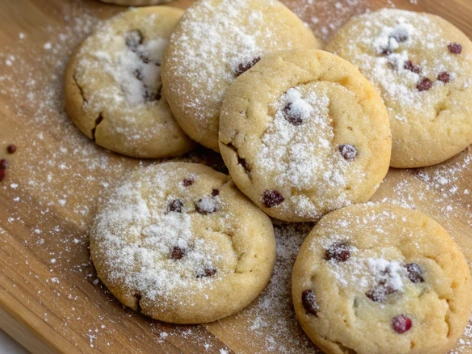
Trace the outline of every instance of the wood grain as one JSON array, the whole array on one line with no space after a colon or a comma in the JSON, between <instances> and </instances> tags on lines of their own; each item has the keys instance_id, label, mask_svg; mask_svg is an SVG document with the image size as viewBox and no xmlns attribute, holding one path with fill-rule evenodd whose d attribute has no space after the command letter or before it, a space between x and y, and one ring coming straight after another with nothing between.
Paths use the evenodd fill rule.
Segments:
<instances>
[{"instance_id":1,"label":"wood grain","mask_svg":"<svg viewBox=\"0 0 472 354\"><path fill-rule=\"evenodd\" d=\"M80 134L62 112L61 83L64 66L68 55L92 27L95 18L107 18L124 9L95 1L53 0L0 1L0 158L9 158L8 178L0 184L0 326L33 353L155 353L220 353L220 349L238 353L283 352L283 343L276 343L272 349L263 335L256 335L248 325L263 315L267 337L277 324L277 313L258 313L256 304L236 315L206 326L175 326L153 321L122 307L98 281L89 259L87 231L103 191L127 171L153 162L126 158L97 147ZM442 165L417 171L391 170L373 200L386 200L410 205L429 214L445 226L461 247L470 262L472 258L471 195L450 191L455 188L461 193L472 187L471 148ZM336 9L336 3L346 4L345 0L316 0L310 7L307 0L288 0L283 1L306 20L319 36L326 39L354 14L391 5L416 11L425 11L441 15L472 37L472 2L468 0L418 0L418 5L407 1L359 0L357 5ZM222 163L217 155L201 148L185 157L212 165ZM289 331L307 353L315 351L292 318ZM7 155L4 148L13 141L19 147L16 155ZM471 338L463 337L470 342L457 348L460 353L472 353ZM181 0L171 4L185 8L191 1ZM310 226L306 225L299 230L300 242ZM289 316L293 316L289 301L286 305ZM47 42L52 44L52 50L45 50ZM25 39L19 40L20 32Z\"/></svg>"}]
</instances>

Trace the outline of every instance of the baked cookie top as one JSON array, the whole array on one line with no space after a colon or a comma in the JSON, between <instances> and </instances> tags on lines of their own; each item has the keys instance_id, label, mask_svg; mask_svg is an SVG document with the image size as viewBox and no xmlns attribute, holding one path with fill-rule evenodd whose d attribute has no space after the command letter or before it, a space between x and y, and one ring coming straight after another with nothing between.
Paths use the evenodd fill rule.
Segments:
<instances>
[{"instance_id":1,"label":"baked cookie top","mask_svg":"<svg viewBox=\"0 0 472 354\"><path fill-rule=\"evenodd\" d=\"M236 78L253 65L265 55L279 50L295 48L316 48L320 45L309 28L294 14L277 0L201 0L196 2L187 10L172 36L168 50L164 60L162 73L165 93L173 113L180 124L190 137L208 148L218 151L218 119L222 102L227 88Z\"/></svg>"},{"instance_id":2,"label":"baked cookie top","mask_svg":"<svg viewBox=\"0 0 472 354\"><path fill-rule=\"evenodd\" d=\"M331 213L322 218L303 243L293 269L292 287L295 310L301 326L307 334L325 353L392 354L420 353L429 354L443 354L453 347L463 332L469 318L472 302L472 288L469 268L461 251L444 229L436 222L422 213L390 205L365 204L346 207Z\"/></svg>"},{"instance_id":3,"label":"baked cookie top","mask_svg":"<svg viewBox=\"0 0 472 354\"><path fill-rule=\"evenodd\" d=\"M375 191L389 169L391 141L387 112L377 91L352 64L330 53L314 50L297 50L277 53L266 57L234 82L227 92L220 118L220 151L233 179L240 189L270 216L287 221L314 221L327 212L351 203L367 201Z\"/></svg>"},{"instance_id":4,"label":"baked cookie top","mask_svg":"<svg viewBox=\"0 0 472 354\"><path fill-rule=\"evenodd\" d=\"M203 165L187 163L164 163L137 170L113 191L99 210L90 233L90 244L92 259L99 277L109 289L123 304L155 319L175 323L201 323L210 322L237 312L254 300L269 282L275 261L275 239L272 225L269 218L238 191L227 175L222 174Z\"/></svg>"},{"instance_id":5,"label":"baked cookie top","mask_svg":"<svg viewBox=\"0 0 472 354\"><path fill-rule=\"evenodd\" d=\"M162 6L129 10L111 19L85 40L71 58L65 75L65 97L67 113L80 130L99 145L111 150L128 156L146 158L157 158L181 155L191 149L194 145L177 124L161 91L160 73L163 53L168 44L168 38L183 13L180 9Z\"/></svg>"},{"instance_id":6,"label":"baked cookie top","mask_svg":"<svg viewBox=\"0 0 472 354\"><path fill-rule=\"evenodd\" d=\"M423 13L417 13L401 10L385 9L380 11L363 15L349 21L333 38L325 49L346 59L356 65L365 76L370 79L379 90L388 110L393 138L392 167L420 167L440 163L460 152L472 143L472 43L461 31L440 17Z\"/></svg>"}]
</instances>

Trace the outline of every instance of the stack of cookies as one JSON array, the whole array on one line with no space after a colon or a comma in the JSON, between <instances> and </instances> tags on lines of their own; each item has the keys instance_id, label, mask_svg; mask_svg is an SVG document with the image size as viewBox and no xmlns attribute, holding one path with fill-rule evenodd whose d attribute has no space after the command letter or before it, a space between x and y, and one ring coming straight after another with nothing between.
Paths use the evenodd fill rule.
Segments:
<instances>
[{"instance_id":1,"label":"stack of cookies","mask_svg":"<svg viewBox=\"0 0 472 354\"><path fill-rule=\"evenodd\" d=\"M270 280L276 256L271 217L290 222L318 222L302 246L293 270L293 305L303 330L325 353L446 353L457 342L468 320L472 304L470 272L462 252L440 225L422 213L383 204L367 203L391 167L403 168L428 166L445 161L472 144L472 42L454 26L437 16L388 9L354 18L341 29L322 52L320 42L297 16L276 0L198 0L186 11L164 6L131 9L110 20L83 42L71 58L65 77L66 111L79 129L102 147L135 158L174 158L191 150L197 143L221 153L230 177L203 165L180 162L167 162L136 170L111 192L98 212L90 233L91 255L100 279L123 304L158 320L183 324L211 322L242 310L258 296Z\"/></svg>"}]
</instances>

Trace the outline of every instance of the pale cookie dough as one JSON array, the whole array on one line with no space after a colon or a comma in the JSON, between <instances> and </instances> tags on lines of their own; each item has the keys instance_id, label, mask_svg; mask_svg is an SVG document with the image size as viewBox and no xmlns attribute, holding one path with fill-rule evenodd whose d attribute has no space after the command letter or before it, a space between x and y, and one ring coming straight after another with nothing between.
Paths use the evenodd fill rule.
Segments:
<instances>
[{"instance_id":1,"label":"pale cookie dough","mask_svg":"<svg viewBox=\"0 0 472 354\"><path fill-rule=\"evenodd\" d=\"M162 72L163 88L173 113L181 126L190 137L208 148L218 151L218 122L221 105L226 91L230 84L265 55L279 50L295 48L318 48L319 44L309 28L294 14L277 0L200 0L193 4L186 12L171 38L170 45L164 60Z\"/></svg>"},{"instance_id":2,"label":"pale cookie dough","mask_svg":"<svg viewBox=\"0 0 472 354\"><path fill-rule=\"evenodd\" d=\"M239 311L256 298L269 282L275 262L275 241L273 228L269 218L236 189L229 177L203 165L187 163L166 163L137 170L115 189L99 210L90 233L90 247L92 259L99 277L112 293L125 305L153 318L171 323L190 324L211 322Z\"/></svg>"},{"instance_id":3,"label":"pale cookie dough","mask_svg":"<svg viewBox=\"0 0 472 354\"><path fill-rule=\"evenodd\" d=\"M445 161L472 144L472 43L461 31L440 17L428 14L389 9L385 9L378 12L367 14L353 19L340 30L328 45L326 49L352 62L378 88L388 109L393 139L392 166L401 168L433 165Z\"/></svg>"},{"instance_id":4,"label":"pale cookie dough","mask_svg":"<svg viewBox=\"0 0 472 354\"><path fill-rule=\"evenodd\" d=\"M298 255L293 269L292 282L293 301L297 317L303 329L313 342L327 354L344 354L348 353L367 354L445 354L452 348L461 336L468 321L472 304L472 287L470 271L464 256L446 231L436 222L422 213L386 204L365 204L346 207L331 213L322 218L305 240Z\"/></svg>"},{"instance_id":5,"label":"pale cookie dough","mask_svg":"<svg viewBox=\"0 0 472 354\"><path fill-rule=\"evenodd\" d=\"M287 221L315 221L325 213L351 203L368 201L388 171L391 148L391 139L386 109L376 89L352 64L330 53L314 50L299 50L278 53L264 58L250 70L235 81L227 92L220 118L220 148L222 156L234 181L241 190L270 216Z\"/></svg>"},{"instance_id":6,"label":"pale cookie dough","mask_svg":"<svg viewBox=\"0 0 472 354\"><path fill-rule=\"evenodd\" d=\"M111 19L85 40L71 58L65 76L65 103L67 113L76 126L87 136L99 145L108 149L131 157L148 158L160 158L180 155L190 150L194 145L177 124L161 91L160 71L163 53L168 44L168 38L183 13L180 9L161 6L130 10Z\"/></svg>"}]
</instances>

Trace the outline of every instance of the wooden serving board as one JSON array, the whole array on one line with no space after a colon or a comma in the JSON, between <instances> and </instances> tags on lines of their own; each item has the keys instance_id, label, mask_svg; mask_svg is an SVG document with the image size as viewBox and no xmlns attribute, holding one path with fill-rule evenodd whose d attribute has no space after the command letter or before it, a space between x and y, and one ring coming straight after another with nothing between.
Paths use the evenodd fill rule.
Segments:
<instances>
[{"instance_id":1,"label":"wooden serving board","mask_svg":"<svg viewBox=\"0 0 472 354\"><path fill-rule=\"evenodd\" d=\"M121 306L98 280L89 259L87 231L102 193L126 172L138 166L156 162L126 158L97 147L76 129L62 112L62 77L66 60L74 48L93 28L98 19L107 18L124 9L92 0L2 0L0 7L0 158L8 158L10 165L6 179L0 185L0 326L30 351L36 353L198 353L202 352L215 353L315 353L315 349L297 325L291 305L290 292L290 270L300 244L312 225L275 223L278 245L278 260L271 283L258 300L237 315L203 326L175 326L154 321ZM472 256L472 149L439 166L413 171L392 169L372 200L398 203L424 211L444 225L460 246L470 263ZM348 19L355 14L387 6L439 14L456 25L472 38L472 0L401 0L285 0L284 2L308 23L318 36L326 40ZM222 165L219 156L201 147L184 158L217 166ZM470 324L461 341L451 353L472 353L472 329ZM19 150L13 155L7 155L5 148L10 143L16 144ZM180 0L170 4L185 8L191 1Z\"/></svg>"}]
</instances>

